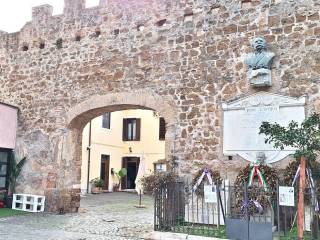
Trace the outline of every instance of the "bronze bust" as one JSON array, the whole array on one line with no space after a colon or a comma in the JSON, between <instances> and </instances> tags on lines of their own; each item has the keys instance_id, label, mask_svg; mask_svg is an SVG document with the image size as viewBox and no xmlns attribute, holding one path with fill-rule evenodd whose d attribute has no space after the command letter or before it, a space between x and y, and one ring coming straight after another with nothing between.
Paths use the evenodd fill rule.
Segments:
<instances>
[{"instance_id":1,"label":"bronze bust","mask_svg":"<svg viewBox=\"0 0 320 240\"><path fill-rule=\"evenodd\" d=\"M254 48L254 52L247 55L245 61L248 67L248 76L250 84L257 87L262 86L271 86L271 68L275 54L272 52L268 52L266 49L266 42L264 38L260 37L256 37L252 42L252 47Z\"/></svg>"}]
</instances>

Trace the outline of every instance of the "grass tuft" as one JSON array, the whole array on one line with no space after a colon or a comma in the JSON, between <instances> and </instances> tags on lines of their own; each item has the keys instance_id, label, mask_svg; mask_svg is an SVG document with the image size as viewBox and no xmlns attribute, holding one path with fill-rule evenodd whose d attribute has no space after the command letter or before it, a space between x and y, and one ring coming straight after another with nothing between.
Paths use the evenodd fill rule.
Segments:
<instances>
[{"instance_id":1,"label":"grass tuft","mask_svg":"<svg viewBox=\"0 0 320 240\"><path fill-rule=\"evenodd\" d=\"M0 208L0 218L7 217L22 215L25 215L29 213L27 212L15 210L8 208Z\"/></svg>"}]
</instances>

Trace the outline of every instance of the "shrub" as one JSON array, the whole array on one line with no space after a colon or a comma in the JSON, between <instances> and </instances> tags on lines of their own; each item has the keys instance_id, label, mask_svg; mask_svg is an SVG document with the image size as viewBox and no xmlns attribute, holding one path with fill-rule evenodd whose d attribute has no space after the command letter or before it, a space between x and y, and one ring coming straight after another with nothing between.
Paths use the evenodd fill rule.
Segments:
<instances>
[{"instance_id":1,"label":"shrub","mask_svg":"<svg viewBox=\"0 0 320 240\"><path fill-rule=\"evenodd\" d=\"M141 178L141 182L144 190L144 192L151 193L153 193L155 190L156 189L163 187L164 187L169 184L172 183L176 182L178 180L178 176L173 172L153 172L152 174L145 176Z\"/></svg>"}]
</instances>

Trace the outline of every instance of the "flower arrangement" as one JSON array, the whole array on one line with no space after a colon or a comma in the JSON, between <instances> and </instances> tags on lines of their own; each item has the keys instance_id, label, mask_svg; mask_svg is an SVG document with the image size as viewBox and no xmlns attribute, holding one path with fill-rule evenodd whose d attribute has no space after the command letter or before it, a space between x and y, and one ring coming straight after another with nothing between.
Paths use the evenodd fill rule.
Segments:
<instances>
[{"instance_id":1,"label":"flower arrangement","mask_svg":"<svg viewBox=\"0 0 320 240\"><path fill-rule=\"evenodd\" d=\"M260 172L263 177L265 182L266 188L264 187L263 183L257 181L257 178L253 178L252 184L248 188L248 201L257 202L262 208L264 210L270 207L272 207L272 203L276 200L276 187L278 178L278 174L276 170L266 165L262 164L257 166ZM245 184L249 184L253 166L249 164L247 166L240 170L235 182L236 210L238 214L241 214L243 208L244 202L244 190ZM260 209L255 206L258 204L248 204L248 211L251 216L252 215L258 213L262 213Z\"/></svg>"},{"instance_id":2,"label":"flower arrangement","mask_svg":"<svg viewBox=\"0 0 320 240\"><path fill-rule=\"evenodd\" d=\"M222 182L222 179L219 171L213 170L208 167L203 167L196 173L192 181L192 186L195 186L203 174L203 173L207 172L211 177L214 184L218 184L219 186ZM204 195L204 187L205 183L208 184L209 184L208 179L205 177L204 177L200 184L199 184L195 190L195 193L197 196L202 198Z\"/></svg>"}]
</instances>

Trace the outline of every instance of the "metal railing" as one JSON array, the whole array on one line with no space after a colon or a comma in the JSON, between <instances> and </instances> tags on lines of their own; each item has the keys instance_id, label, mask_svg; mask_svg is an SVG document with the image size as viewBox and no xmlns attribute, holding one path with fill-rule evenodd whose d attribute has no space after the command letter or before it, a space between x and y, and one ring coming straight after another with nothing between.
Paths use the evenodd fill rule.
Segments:
<instances>
[{"instance_id":1,"label":"metal railing","mask_svg":"<svg viewBox=\"0 0 320 240\"><path fill-rule=\"evenodd\" d=\"M192 235L196 235L212 237L225 237L224 217L227 210L226 196L217 196L226 191L217 191L216 200L221 199L222 201L213 203L213 202L208 203L203 196L199 196L192 190L192 186L183 182L179 182L174 184L170 184L162 188L156 189L155 194L155 215L154 217L155 221L154 225L156 231L168 231L182 233L186 233Z\"/></svg>"},{"instance_id":2,"label":"metal railing","mask_svg":"<svg viewBox=\"0 0 320 240\"><path fill-rule=\"evenodd\" d=\"M297 239L297 188L295 188L295 207L279 206L279 183L273 188L264 189L258 186L248 187L246 183L241 186L229 186L224 183L220 186L216 187L215 196L211 196L211 200L200 194L196 194L191 184L180 182L167 185L155 190L154 221L154 227L156 231L165 231L212 237L226 238L233 234L237 234L237 239L252 239L256 240L261 239L265 240L270 239L290 240ZM320 195L312 195L310 189L306 187L305 194L305 230L304 239L309 240L320 239L319 216L319 212L316 211L314 198L320 199ZM264 199L257 199L258 193L264 193L268 191L267 197ZM253 201L260 203L263 207L260 210Z\"/></svg>"}]
</instances>

